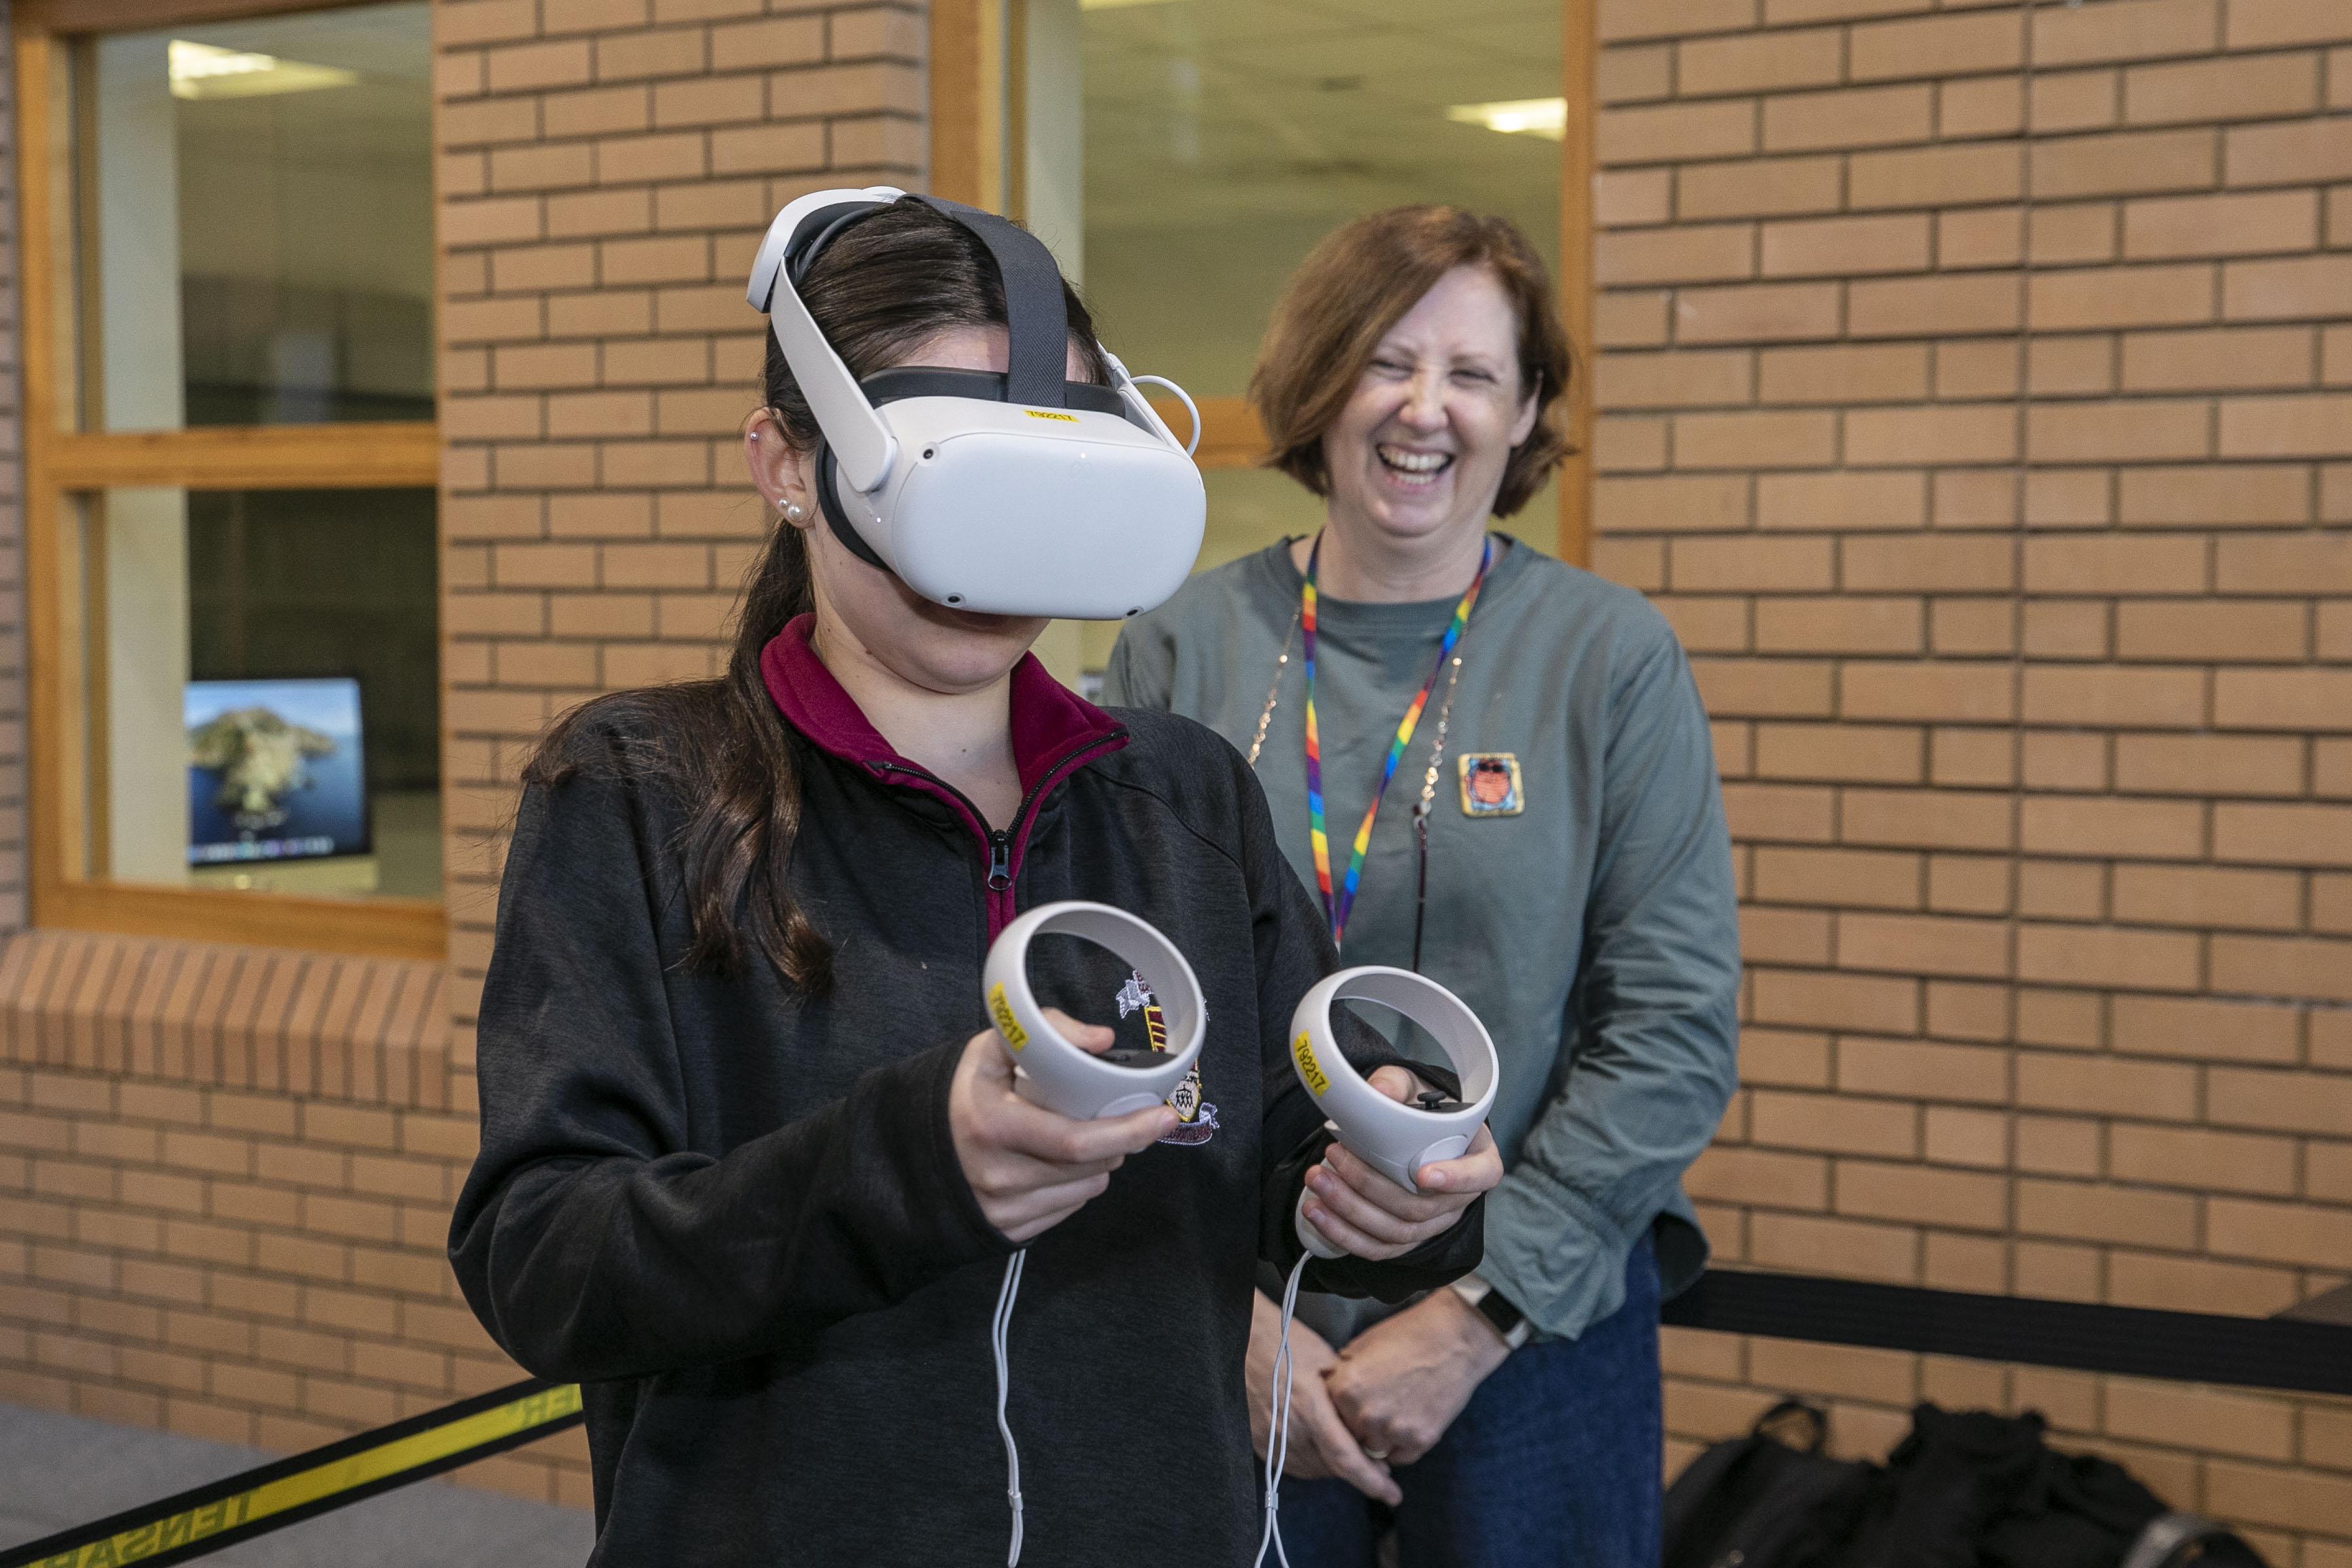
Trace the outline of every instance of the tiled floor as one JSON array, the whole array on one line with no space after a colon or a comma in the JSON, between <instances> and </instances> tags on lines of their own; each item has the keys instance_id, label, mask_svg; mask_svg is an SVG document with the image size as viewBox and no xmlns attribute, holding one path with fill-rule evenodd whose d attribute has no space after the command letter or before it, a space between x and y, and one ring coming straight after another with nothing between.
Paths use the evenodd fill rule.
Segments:
<instances>
[{"instance_id":1,"label":"tiled floor","mask_svg":"<svg viewBox=\"0 0 2352 1568\"><path fill-rule=\"evenodd\" d=\"M395 1490L231 1548L203 1561L231 1568L581 1568L593 1542L590 1516L583 1512L429 1482ZM0 1405L0 1551L268 1461L260 1452Z\"/></svg>"}]
</instances>

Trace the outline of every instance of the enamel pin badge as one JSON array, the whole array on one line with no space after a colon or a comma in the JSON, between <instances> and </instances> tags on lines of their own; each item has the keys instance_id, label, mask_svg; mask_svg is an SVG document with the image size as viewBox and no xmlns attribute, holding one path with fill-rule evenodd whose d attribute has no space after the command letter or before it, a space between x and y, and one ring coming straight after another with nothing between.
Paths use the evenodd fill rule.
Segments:
<instances>
[{"instance_id":1,"label":"enamel pin badge","mask_svg":"<svg viewBox=\"0 0 2352 1568\"><path fill-rule=\"evenodd\" d=\"M1189 1146L1207 1142L1218 1129L1217 1107L1203 1098L1197 1063L1166 1100L1180 1118L1177 1128L1158 1142ZM1120 1018L1139 1011L1142 1012L1152 1050L1164 1052L1168 1047L1164 1015L1140 972L1134 973L1116 998Z\"/></svg>"},{"instance_id":2,"label":"enamel pin badge","mask_svg":"<svg viewBox=\"0 0 2352 1568\"><path fill-rule=\"evenodd\" d=\"M1461 755L1458 762L1462 811L1470 817L1496 817L1520 815L1525 804L1519 764L1514 752L1471 752Z\"/></svg>"}]
</instances>

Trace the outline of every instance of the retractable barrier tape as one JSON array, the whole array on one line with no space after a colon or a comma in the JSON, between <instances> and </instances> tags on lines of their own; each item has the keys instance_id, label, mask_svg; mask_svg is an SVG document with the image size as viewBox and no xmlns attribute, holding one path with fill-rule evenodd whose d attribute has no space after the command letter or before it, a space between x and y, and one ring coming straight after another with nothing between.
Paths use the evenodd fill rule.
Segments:
<instances>
[{"instance_id":1,"label":"retractable barrier tape","mask_svg":"<svg viewBox=\"0 0 2352 1568\"><path fill-rule=\"evenodd\" d=\"M1888 1285L1819 1277L1711 1268L1683 1295L1664 1305L1661 1321L1672 1326L2161 1379L2325 1394L2352 1394L2352 1326L2292 1319L2264 1319L2100 1305Z\"/></svg>"},{"instance_id":2,"label":"retractable barrier tape","mask_svg":"<svg viewBox=\"0 0 2352 1568\"><path fill-rule=\"evenodd\" d=\"M543 1437L582 1422L579 1387L532 1379L278 1461L1 1552L0 1568L102 1568L136 1563L152 1568L181 1563Z\"/></svg>"},{"instance_id":3,"label":"retractable barrier tape","mask_svg":"<svg viewBox=\"0 0 2352 1568\"><path fill-rule=\"evenodd\" d=\"M2336 1323L2106 1306L1744 1270L1711 1269L1660 1313L1669 1326L2161 1379L2352 1396L2352 1327ZM106 1568L132 1563L164 1568L564 1430L583 1421L580 1389L532 1379L0 1552L0 1568Z\"/></svg>"}]
</instances>

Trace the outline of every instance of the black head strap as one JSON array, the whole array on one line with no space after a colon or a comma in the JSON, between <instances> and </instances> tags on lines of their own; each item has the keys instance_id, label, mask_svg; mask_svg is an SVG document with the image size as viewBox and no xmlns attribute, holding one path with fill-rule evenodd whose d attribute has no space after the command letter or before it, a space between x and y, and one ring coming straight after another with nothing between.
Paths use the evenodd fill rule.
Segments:
<instances>
[{"instance_id":1,"label":"black head strap","mask_svg":"<svg viewBox=\"0 0 2352 1568\"><path fill-rule=\"evenodd\" d=\"M1004 401L1053 409L1067 405L1065 393L1068 330L1064 280L1050 250L1032 234L997 215L941 198L918 195L911 197L951 218L981 239L997 266L1005 298L1009 344ZM883 209L887 203L842 203L810 214L789 247L783 263L796 289L803 284L814 260L845 229Z\"/></svg>"},{"instance_id":2,"label":"black head strap","mask_svg":"<svg viewBox=\"0 0 2352 1568\"><path fill-rule=\"evenodd\" d=\"M1064 282L1054 258L1040 239L999 216L940 198L925 195L914 197L954 219L980 237L998 266L1006 300L1009 343L1006 398L1013 404L1058 408L1064 406L1068 331Z\"/></svg>"}]
</instances>

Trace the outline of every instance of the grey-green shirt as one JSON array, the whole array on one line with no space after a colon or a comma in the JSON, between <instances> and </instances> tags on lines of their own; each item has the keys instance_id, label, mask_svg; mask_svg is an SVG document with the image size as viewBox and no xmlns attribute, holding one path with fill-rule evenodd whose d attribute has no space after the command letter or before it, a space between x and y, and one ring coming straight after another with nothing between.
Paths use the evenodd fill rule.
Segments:
<instances>
[{"instance_id":1,"label":"grey-green shirt","mask_svg":"<svg viewBox=\"0 0 2352 1568\"><path fill-rule=\"evenodd\" d=\"M1642 596L1496 536L1496 558L1456 652L1462 660L1429 826L1428 882L1422 971L1463 995L1490 1028L1503 1071L1490 1121L1508 1173L1487 1204L1485 1275L1544 1332L1572 1337L1621 1304L1626 1254L1654 1226L1664 1285L1671 1294L1697 1275L1706 1257L1680 1176L1710 1139L1736 1083L1737 918L1727 836L1706 717L1677 639ZM1295 624L1302 583L1286 543L1196 577L1165 605L1126 626L1107 671L1106 701L1190 715L1248 749L1286 640L1290 656L1256 767L1286 858L1314 888L1304 764L1304 668ZM1456 601L1360 604L1318 598L1317 714L1335 882L1406 705L1428 676ZM1346 963L1412 965L1417 861L1412 819L1427 772L1446 683L1442 677L1384 798L1344 937ZM1459 759L1501 753L1517 762L1524 808L1515 815L1470 815ZM1339 1344L1391 1309L1328 1298L1302 1302L1301 1317Z\"/></svg>"}]
</instances>

